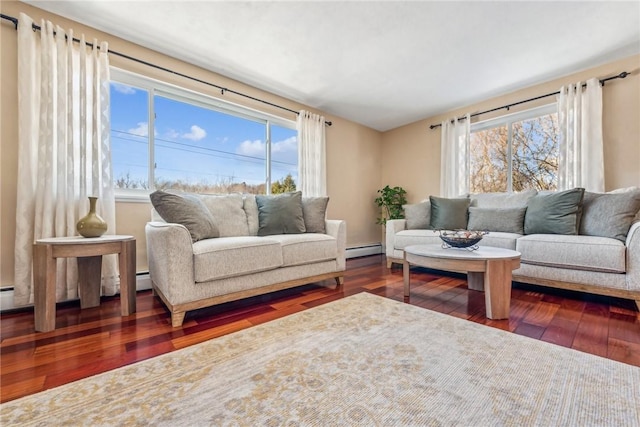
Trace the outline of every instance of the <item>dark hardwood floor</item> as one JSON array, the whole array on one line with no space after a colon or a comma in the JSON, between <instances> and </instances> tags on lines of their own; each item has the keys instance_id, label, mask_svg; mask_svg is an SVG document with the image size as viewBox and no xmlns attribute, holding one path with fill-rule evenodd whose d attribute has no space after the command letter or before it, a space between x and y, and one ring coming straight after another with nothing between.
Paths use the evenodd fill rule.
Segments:
<instances>
[{"instance_id":1,"label":"dark hardwood floor","mask_svg":"<svg viewBox=\"0 0 640 427\"><path fill-rule=\"evenodd\" d=\"M360 292L368 292L400 301L404 301L401 268L387 269L383 255L348 260L344 286L337 290L333 280L187 313L183 327L171 328L169 314L161 302L148 291L137 293L137 313L124 318L120 316L120 302L118 297L103 298L100 307L80 310L78 301L58 305L55 332L34 333L33 312L29 310L4 314L1 319L0 368L1 401L4 402L139 361L278 318ZM523 285L514 284L511 302L511 314L508 320L495 321L486 318L483 292L467 290L464 275L445 274L418 268L412 270L411 304L551 343L634 365L640 367L640 315L631 301Z\"/></svg>"}]
</instances>

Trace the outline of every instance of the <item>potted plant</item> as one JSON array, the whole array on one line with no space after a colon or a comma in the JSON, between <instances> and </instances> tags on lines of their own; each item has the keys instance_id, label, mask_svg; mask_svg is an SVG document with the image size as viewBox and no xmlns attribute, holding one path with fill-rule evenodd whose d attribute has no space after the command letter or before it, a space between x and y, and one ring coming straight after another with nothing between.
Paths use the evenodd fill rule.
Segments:
<instances>
[{"instance_id":1,"label":"potted plant","mask_svg":"<svg viewBox=\"0 0 640 427\"><path fill-rule=\"evenodd\" d=\"M406 204L406 192L403 188L398 186L394 187L389 187L387 184L383 189L379 190L380 196L375 199L375 203L382 208L382 217L377 219L377 224L385 225L388 219L400 219L404 218L403 205Z\"/></svg>"}]
</instances>

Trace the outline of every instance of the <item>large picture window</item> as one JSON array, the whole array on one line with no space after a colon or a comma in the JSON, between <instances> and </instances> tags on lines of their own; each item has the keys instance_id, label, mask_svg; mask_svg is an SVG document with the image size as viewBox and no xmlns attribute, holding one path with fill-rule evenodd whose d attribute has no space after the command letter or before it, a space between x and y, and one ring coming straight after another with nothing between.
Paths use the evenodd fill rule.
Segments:
<instances>
[{"instance_id":1,"label":"large picture window","mask_svg":"<svg viewBox=\"0 0 640 427\"><path fill-rule=\"evenodd\" d=\"M470 192L475 193L521 191L529 189L544 190L556 190L558 181L559 131L556 104L546 106L499 118L476 123L471 126L470 143Z\"/></svg>"},{"instance_id":2,"label":"large picture window","mask_svg":"<svg viewBox=\"0 0 640 427\"><path fill-rule=\"evenodd\" d=\"M118 194L145 194L156 189L175 189L193 192L216 193L238 192L264 194L294 190L298 176L297 163L297 134L295 122L267 115L139 76L113 69L111 85L111 137L114 185Z\"/></svg>"}]
</instances>

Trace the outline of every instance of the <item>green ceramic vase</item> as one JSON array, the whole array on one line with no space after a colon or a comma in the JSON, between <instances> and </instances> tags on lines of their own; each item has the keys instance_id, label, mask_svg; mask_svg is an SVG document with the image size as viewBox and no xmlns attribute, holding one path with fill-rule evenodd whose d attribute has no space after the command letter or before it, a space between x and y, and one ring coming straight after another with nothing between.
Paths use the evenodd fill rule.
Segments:
<instances>
[{"instance_id":1,"label":"green ceramic vase","mask_svg":"<svg viewBox=\"0 0 640 427\"><path fill-rule=\"evenodd\" d=\"M100 216L96 214L96 207L97 197L89 197L90 207L89 213L78 221L75 227L81 236L89 238L94 237L99 237L107 231L107 224Z\"/></svg>"}]
</instances>

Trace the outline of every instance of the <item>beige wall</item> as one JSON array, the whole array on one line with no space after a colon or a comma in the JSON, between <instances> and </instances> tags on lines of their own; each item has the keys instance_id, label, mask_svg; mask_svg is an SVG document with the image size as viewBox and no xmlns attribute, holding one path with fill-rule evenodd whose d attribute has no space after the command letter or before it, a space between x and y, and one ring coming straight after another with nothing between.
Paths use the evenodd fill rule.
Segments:
<instances>
[{"instance_id":1,"label":"beige wall","mask_svg":"<svg viewBox=\"0 0 640 427\"><path fill-rule=\"evenodd\" d=\"M316 110L334 124L327 129L327 165L329 204L327 217L347 220L347 246L354 247L380 242L380 228L375 223L377 212L373 200L380 183L382 134L374 130ZM2 20L0 31L0 42L2 52L0 66L0 133L0 241L1 245L0 264L0 287L13 286L16 188L18 151L17 146L17 34L10 22ZM66 28L73 28L76 35L82 33L91 38L108 41L110 49L222 86L295 110L310 108L265 92L144 48L123 40L19 2L3 0L0 5L3 14L18 17L20 12L25 12L35 20L47 19ZM147 271L144 226L149 218L150 207L148 203L118 202L116 208L117 234L133 234L137 239L137 271ZM208 86L177 77L119 57L110 55L112 65L220 98L220 92ZM296 115L227 93L222 98L229 101L293 120Z\"/></svg>"},{"instance_id":2,"label":"beige wall","mask_svg":"<svg viewBox=\"0 0 640 427\"><path fill-rule=\"evenodd\" d=\"M382 168L382 183L402 186L407 190L409 202L417 202L431 195L439 195L440 167L440 128L429 130L429 125L439 123L448 118L461 116L465 114L483 111L556 91L563 85L586 80L592 77L604 78L625 71L633 73L626 78L607 82L603 89L603 123L605 170L605 185L607 190L630 186L640 186L640 54L631 57L521 90L404 126L387 132L383 134L382 156L384 160ZM510 109L509 114L552 102L555 98L549 97L538 101L524 104ZM471 121L483 120L506 114L506 109L477 117Z\"/></svg>"}]
</instances>

